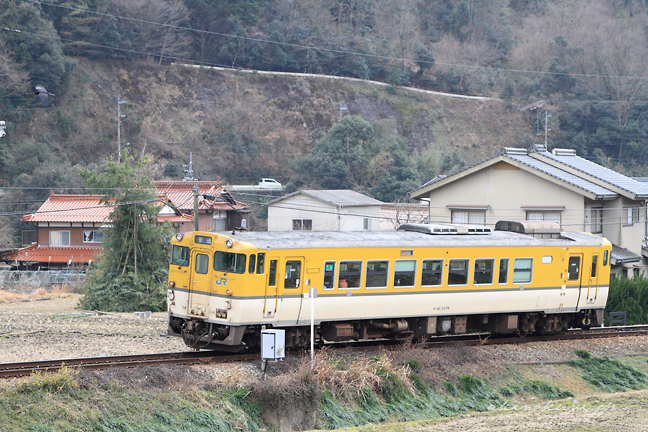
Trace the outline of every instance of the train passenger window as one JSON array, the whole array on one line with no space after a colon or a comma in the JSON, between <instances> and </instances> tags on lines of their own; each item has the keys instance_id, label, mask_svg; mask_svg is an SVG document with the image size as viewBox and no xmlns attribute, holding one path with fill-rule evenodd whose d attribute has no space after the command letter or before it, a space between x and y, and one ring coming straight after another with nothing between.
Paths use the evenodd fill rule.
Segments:
<instances>
[{"instance_id":1,"label":"train passenger window","mask_svg":"<svg viewBox=\"0 0 648 432\"><path fill-rule=\"evenodd\" d=\"M448 280L448 285L467 285L468 281L468 277L469 259L449 259Z\"/></svg>"},{"instance_id":2,"label":"train passenger window","mask_svg":"<svg viewBox=\"0 0 648 432\"><path fill-rule=\"evenodd\" d=\"M269 274L268 285L271 286L275 286L276 282L276 278L277 260L271 260L269 270Z\"/></svg>"},{"instance_id":3,"label":"train passenger window","mask_svg":"<svg viewBox=\"0 0 648 432\"><path fill-rule=\"evenodd\" d=\"M499 276L498 283L501 284L506 284L508 283L508 279L509 259L507 258L501 258L500 261L499 272Z\"/></svg>"},{"instance_id":4,"label":"train passenger window","mask_svg":"<svg viewBox=\"0 0 648 432\"><path fill-rule=\"evenodd\" d=\"M394 287L413 287L415 284L416 260L396 260L394 268Z\"/></svg>"},{"instance_id":5,"label":"train passenger window","mask_svg":"<svg viewBox=\"0 0 648 432\"><path fill-rule=\"evenodd\" d=\"M209 266L209 256L205 254L197 254L196 256L195 271L196 273L201 274L207 274Z\"/></svg>"},{"instance_id":6,"label":"train passenger window","mask_svg":"<svg viewBox=\"0 0 648 432\"><path fill-rule=\"evenodd\" d=\"M494 263L494 259L475 259L473 281L474 285L489 285L493 283Z\"/></svg>"},{"instance_id":7,"label":"train passenger window","mask_svg":"<svg viewBox=\"0 0 648 432\"><path fill-rule=\"evenodd\" d=\"M338 289L355 288L359 288L361 285L361 277L362 261L341 261L340 266L338 280Z\"/></svg>"},{"instance_id":8,"label":"train passenger window","mask_svg":"<svg viewBox=\"0 0 648 432\"><path fill-rule=\"evenodd\" d=\"M591 278L595 278L597 273L597 267L598 255L593 255L592 259Z\"/></svg>"},{"instance_id":9,"label":"train passenger window","mask_svg":"<svg viewBox=\"0 0 648 432\"><path fill-rule=\"evenodd\" d=\"M513 278L512 283L530 283L532 278L533 258L514 258Z\"/></svg>"},{"instance_id":10,"label":"train passenger window","mask_svg":"<svg viewBox=\"0 0 648 432\"><path fill-rule=\"evenodd\" d=\"M573 281L580 280L580 256L570 256L568 263L568 280Z\"/></svg>"},{"instance_id":11,"label":"train passenger window","mask_svg":"<svg viewBox=\"0 0 648 432\"><path fill-rule=\"evenodd\" d=\"M329 290L334 288L335 278L335 261L326 261L325 264L323 288Z\"/></svg>"},{"instance_id":12,"label":"train passenger window","mask_svg":"<svg viewBox=\"0 0 648 432\"><path fill-rule=\"evenodd\" d=\"M255 271L256 260L256 256L255 254L251 254L249 258L248 272L252 275Z\"/></svg>"},{"instance_id":13,"label":"train passenger window","mask_svg":"<svg viewBox=\"0 0 648 432\"><path fill-rule=\"evenodd\" d=\"M603 260L603 266L607 266L608 264L608 251L606 250L604 251Z\"/></svg>"},{"instance_id":14,"label":"train passenger window","mask_svg":"<svg viewBox=\"0 0 648 432\"><path fill-rule=\"evenodd\" d=\"M442 283L442 279L443 265L444 261L441 259L439 260L423 260L422 267L421 286L440 286Z\"/></svg>"},{"instance_id":15,"label":"train passenger window","mask_svg":"<svg viewBox=\"0 0 648 432\"><path fill-rule=\"evenodd\" d=\"M366 275L366 279L365 286L368 288L387 288L388 273L388 269L389 261L368 261L367 264Z\"/></svg>"},{"instance_id":16,"label":"train passenger window","mask_svg":"<svg viewBox=\"0 0 648 432\"><path fill-rule=\"evenodd\" d=\"M238 273L240 274L245 273L246 263L246 255L227 252L217 251L214 255L214 270L218 271L234 273Z\"/></svg>"},{"instance_id":17,"label":"train passenger window","mask_svg":"<svg viewBox=\"0 0 648 432\"><path fill-rule=\"evenodd\" d=\"M284 279L284 288L300 288L301 261L287 261L286 263Z\"/></svg>"},{"instance_id":18,"label":"train passenger window","mask_svg":"<svg viewBox=\"0 0 648 432\"><path fill-rule=\"evenodd\" d=\"M188 247L173 245L171 253L171 264L181 266L189 266L189 261L190 251Z\"/></svg>"},{"instance_id":19,"label":"train passenger window","mask_svg":"<svg viewBox=\"0 0 648 432\"><path fill-rule=\"evenodd\" d=\"M262 274L264 273L264 269L265 253L259 253L257 258L257 262L256 273L258 274Z\"/></svg>"}]
</instances>

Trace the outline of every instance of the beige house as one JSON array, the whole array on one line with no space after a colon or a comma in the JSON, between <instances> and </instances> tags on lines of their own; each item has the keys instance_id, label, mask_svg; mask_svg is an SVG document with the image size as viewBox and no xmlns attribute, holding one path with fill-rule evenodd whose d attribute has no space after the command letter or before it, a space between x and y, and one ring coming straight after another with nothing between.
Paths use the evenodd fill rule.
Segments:
<instances>
[{"instance_id":1,"label":"beige house","mask_svg":"<svg viewBox=\"0 0 648 432\"><path fill-rule=\"evenodd\" d=\"M648 264L646 209L648 197L648 183L640 182L577 156L574 150L556 149L549 153L543 145L536 145L530 150L514 148L504 148L501 154L449 176L439 176L412 192L411 197L415 199L429 199L430 221L487 225L493 227L498 220L542 220L559 222L564 229L589 232L605 237L613 243L612 263L620 274L629 276L640 275Z\"/></svg>"},{"instance_id":2,"label":"beige house","mask_svg":"<svg viewBox=\"0 0 648 432\"><path fill-rule=\"evenodd\" d=\"M322 231L380 231L381 206L383 202L351 190L301 190L268 202L268 231L284 231L299 230Z\"/></svg>"}]
</instances>

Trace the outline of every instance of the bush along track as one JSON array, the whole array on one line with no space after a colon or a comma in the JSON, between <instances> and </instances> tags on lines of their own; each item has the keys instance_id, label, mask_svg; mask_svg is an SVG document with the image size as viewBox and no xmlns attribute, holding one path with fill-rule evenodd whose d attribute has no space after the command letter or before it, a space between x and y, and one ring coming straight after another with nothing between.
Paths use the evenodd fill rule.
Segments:
<instances>
[{"instance_id":1,"label":"bush along track","mask_svg":"<svg viewBox=\"0 0 648 432\"><path fill-rule=\"evenodd\" d=\"M297 360L288 370L269 375L263 380L236 380L218 381L204 368L160 366L100 371L90 371L65 368L55 374L35 374L30 377L0 382L0 431L118 431L123 432L166 431L248 431L271 430L288 422L292 430L333 429L383 423L437 419L470 413L498 410L515 410L529 401L535 403L575 397L576 393L537 378L550 375L532 368L511 366L481 379L469 373L446 374L445 381L425 382L427 367L418 359L398 363L387 353L372 357L343 354L330 354L325 351L317 355L314 365ZM592 358L587 351L578 351L579 358L568 365L552 366L562 374L581 378L605 392L645 388L646 374L637 368L609 358ZM639 368L648 370L645 360L635 358Z\"/></svg>"}]
</instances>

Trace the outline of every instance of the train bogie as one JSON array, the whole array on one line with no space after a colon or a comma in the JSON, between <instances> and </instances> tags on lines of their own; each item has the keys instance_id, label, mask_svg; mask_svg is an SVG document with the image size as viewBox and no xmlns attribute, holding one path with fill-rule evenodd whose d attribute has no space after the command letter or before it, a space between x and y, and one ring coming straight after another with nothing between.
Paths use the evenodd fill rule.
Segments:
<instances>
[{"instance_id":1,"label":"train bogie","mask_svg":"<svg viewBox=\"0 0 648 432\"><path fill-rule=\"evenodd\" d=\"M315 325L317 339L329 341L381 338L422 340L434 335L478 331L498 333L558 333L575 326L586 327L600 325L608 291L610 243L600 237L581 233L556 233L554 227L550 235L536 228L532 235L507 231L474 230L463 234L446 226L435 233L431 226L411 226L399 232L292 232L238 233L234 235L196 232L177 236L173 243L169 273L169 334L182 337L187 345L196 348L231 350L256 347L263 327L286 329L286 347L306 346L309 342L311 318ZM524 225L503 225L524 232ZM317 293L315 299L309 295L312 289ZM315 314L311 317L311 301Z\"/></svg>"}]
</instances>

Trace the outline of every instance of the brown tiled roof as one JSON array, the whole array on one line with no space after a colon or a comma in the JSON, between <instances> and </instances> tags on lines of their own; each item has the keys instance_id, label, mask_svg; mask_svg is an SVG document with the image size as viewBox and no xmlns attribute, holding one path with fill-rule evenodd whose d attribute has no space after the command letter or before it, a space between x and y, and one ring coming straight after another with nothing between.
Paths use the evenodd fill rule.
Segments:
<instances>
[{"instance_id":1,"label":"brown tiled roof","mask_svg":"<svg viewBox=\"0 0 648 432\"><path fill-rule=\"evenodd\" d=\"M63 263L68 263L71 259L71 263L88 263L89 260L96 261L96 256L103 251L102 247L48 247L35 244L30 246L11 252L0 255L0 261L11 262L11 261L28 262L40 262Z\"/></svg>"},{"instance_id":2,"label":"brown tiled roof","mask_svg":"<svg viewBox=\"0 0 648 432\"><path fill-rule=\"evenodd\" d=\"M199 210L214 209L222 210L237 209L245 208L245 203L238 202L232 200L232 206L223 200L221 195L227 194L227 197L231 199L228 193L223 187L221 181L155 181L159 194L164 194L176 207L182 211L193 211L194 194L192 189L195 184L199 189ZM203 194L212 195L218 198L216 201L207 200L202 197Z\"/></svg>"},{"instance_id":3,"label":"brown tiled roof","mask_svg":"<svg viewBox=\"0 0 648 432\"><path fill-rule=\"evenodd\" d=\"M109 222L109 216L114 207L101 204L102 195L59 195L52 193L48 199L43 204L36 213L24 215L22 220L32 222L96 222L100 223Z\"/></svg>"}]
</instances>

